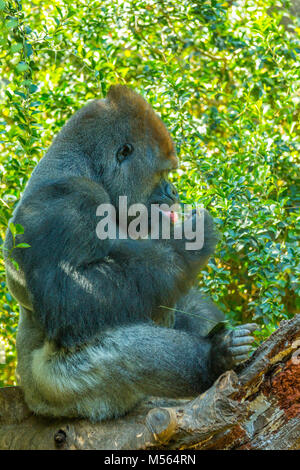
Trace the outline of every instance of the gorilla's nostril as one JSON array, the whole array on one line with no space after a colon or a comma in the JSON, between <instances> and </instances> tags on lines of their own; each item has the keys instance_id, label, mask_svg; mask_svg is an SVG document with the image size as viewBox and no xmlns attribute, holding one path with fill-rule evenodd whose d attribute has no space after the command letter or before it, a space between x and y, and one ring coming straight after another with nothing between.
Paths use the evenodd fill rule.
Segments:
<instances>
[{"instance_id":1,"label":"gorilla's nostril","mask_svg":"<svg viewBox=\"0 0 300 470\"><path fill-rule=\"evenodd\" d=\"M179 195L176 189L174 187L173 190L173 197L175 200L179 200Z\"/></svg>"},{"instance_id":2,"label":"gorilla's nostril","mask_svg":"<svg viewBox=\"0 0 300 470\"><path fill-rule=\"evenodd\" d=\"M177 191L174 186L169 183L166 188L166 192L167 196L171 198L173 200L177 201L179 198Z\"/></svg>"},{"instance_id":3,"label":"gorilla's nostril","mask_svg":"<svg viewBox=\"0 0 300 470\"><path fill-rule=\"evenodd\" d=\"M177 201L178 197L178 194L175 188L171 186L169 186L167 190L167 194L172 200Z\"/></svg>"}]
</instances>

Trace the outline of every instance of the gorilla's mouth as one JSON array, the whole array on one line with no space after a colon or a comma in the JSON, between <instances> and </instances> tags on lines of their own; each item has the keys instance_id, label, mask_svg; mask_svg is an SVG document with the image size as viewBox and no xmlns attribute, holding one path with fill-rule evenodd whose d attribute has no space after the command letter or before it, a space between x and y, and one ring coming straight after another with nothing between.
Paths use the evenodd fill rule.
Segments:
<instances>
[{"instance_id":1,"label":"gorilla's mouth","mask_svg":"<svg viewBox=\"0 0 300 470\"><path fill-rule=\"evenodd\" d=\"M167 211L165 211L165 215L167 215L170 219L173 224L175 224L178 220L178 216L177 212Z\"/></svg>"},{"instance_id":2,"label":"gorilla's mouth","mask_svg":"<svg viewBox=\"0 0 300 470\"><path fill-rule=\"evenodd\" d=\"M160 209L164 216L168 217L173 224L174 224L178 221L179 217L178 218L178 213L170 210L164 210Z\"/></svg>"}]
</instances>

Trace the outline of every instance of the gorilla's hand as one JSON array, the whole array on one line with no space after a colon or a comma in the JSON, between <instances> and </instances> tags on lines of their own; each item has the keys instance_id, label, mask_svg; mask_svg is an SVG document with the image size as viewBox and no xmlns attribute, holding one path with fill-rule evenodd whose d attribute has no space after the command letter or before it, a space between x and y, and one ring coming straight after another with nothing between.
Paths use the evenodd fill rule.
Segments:
<instances>
[{"instance_id":1,"label":"gorilla's hand","mask_svg":"<svg viewBox=\"0 0 300 470\"><path fill-rule=\"evenodd\" d=\"M202 209L200 214L197 210L193 210L183 223L181 227L177 224L174 225L174 235L171 240L171 243L175 249L185 260L192 268L194 266L198 268L206 264L210 255L214 253L215 246L219 238L214 222L208 211ZM182 237L177 237L176 234L177 230L182 233Z\"/></svg>"},{"instance_id":2,"label":"gorilla's hand","mask_svg":"<svg viewBox=\"0 0 300 470\"><path fill-rule=\"evenodd\" d=\"M237 327L233 330L224 330L221 332L216 334L212 339L212 352L214 355L214 360L216 365L220 360L220 365L223 371L233 368L248 358L249 353L251 350L254 339L251 335L251 333L259 328L257 324L253 323L249 323Z\"/></svg>"}]
</instances>

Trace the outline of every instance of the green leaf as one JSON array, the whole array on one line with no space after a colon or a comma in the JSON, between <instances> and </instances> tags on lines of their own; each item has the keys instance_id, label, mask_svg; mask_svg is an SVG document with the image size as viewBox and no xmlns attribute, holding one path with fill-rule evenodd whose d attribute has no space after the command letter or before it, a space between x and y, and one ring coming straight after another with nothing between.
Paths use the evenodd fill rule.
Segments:
<instances>
[{"instance_id":1,"label":"green leaf","mask_svg":"<svg viewBox=\"0 0 300 470\"><path fill-rule=\"evenodd\" d=\"M24 99L26 99L26 95L24 93L17 90L18 91L13 92L17 95L20 96Z\"/></svg>"},{"instance_id":2,"label":"green leaf","mask_svg":"<svg viewBox=\"0 0 300 470\"><path fill-rule=\"evenodd\" d=\"M19 271L19 264L13 259L11 259L12 264L13 264L17 271Z\"/></svg>"},{"instance_id":3,"label":"green leaf","mask_svg":"<svg viewBox=\"0 0 300 470\"><path fill-rule=\"evenodd\" d=\"M11 48L11 52L14 53L18 52L23 49L23 44L21 43L16 43L12 45Z\"/></svg>"},{"instance_id":4,"label":"green leaf","mask_svg":"<svg viewBox=\"0 0 300 470\"><path fill-rule=\"evenodd\" d=\"M20 224L16 224L15 226L16 234L23 234L24 232L24 227Z\"/></svg>"},{"instance_id":5,"label":"green leaf","mask_svg":"<svg viewBox=\"0 0 300 470\"><path fill-rule=\"evenodd\" d=\"M6 22L5 24L8 29L12 29L16 27L18 24L18 20L16 19L11 19L7 21Z\"/></svg>"},{"instance_id":6,"label":"green leaf","mask_svg":"<svg viewBox=\"0 0 300 470\"><path fill-rule=\"evenodd\" d=\"M15 226L13 222L12 221L9 225L9 228L13 236L14 238L17 233L16 227Z\"/></svg>"},{"instance_id":7,"label":"green leaf","mask_svg":"<svg viewBox=\"0 0 300 470\"><path fill-rule=\"evenodd\" d=\"M28 89L30 90L28 91L32 94L38 90L38 86L34 84L31 84Z\"/></svg>"},{"instance_id":8,"label":"green leaf","mask_svg":"<svg viewBox=\"0 0 300 470\"><path fill-rule=\"evenodd\" d=\"M24 72L28 70L29 70L29 65L23 61L22 61L20 62L18 63L20 64L17 64L16 68L18 72Z\"/></svg>"},{"instance_id":9,"label":"green leaf","mask_svg":"<svg viewBox=\"0 0 300 470\"><path fill-rule=\"evenodd\" d=\"M26 57L30 57L33 53L33 50L31 44L27 42L25 42L25 53Z\"/></svg>"}]
</instances>

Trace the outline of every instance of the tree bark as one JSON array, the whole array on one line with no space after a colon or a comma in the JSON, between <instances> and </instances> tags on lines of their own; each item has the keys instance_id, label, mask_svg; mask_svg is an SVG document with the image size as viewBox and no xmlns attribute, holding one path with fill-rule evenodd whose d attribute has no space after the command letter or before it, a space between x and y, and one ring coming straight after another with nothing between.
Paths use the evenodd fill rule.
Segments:
<instances>
[{"instance_id":1,"label":"tree bark","mask_svg":"<svg viewBox=\"0 0 300 470\"><path fill-rule=\"evenodd\" d=\"M85 420L55 420L34 416L27 407L23 399L22 390L18 387L9 387L0 389L0 450L32 449L95 449L99 450L176 449L255 449L276 450L300 449L300 313L291 320L281 322L280 326L256 351L249 360L236 370L226 372L204 393L192 400L149 399L123 418L96 424L92 424Z\"/></svg>"}]
</instances>

